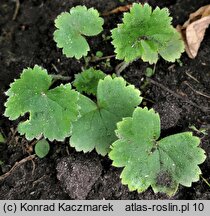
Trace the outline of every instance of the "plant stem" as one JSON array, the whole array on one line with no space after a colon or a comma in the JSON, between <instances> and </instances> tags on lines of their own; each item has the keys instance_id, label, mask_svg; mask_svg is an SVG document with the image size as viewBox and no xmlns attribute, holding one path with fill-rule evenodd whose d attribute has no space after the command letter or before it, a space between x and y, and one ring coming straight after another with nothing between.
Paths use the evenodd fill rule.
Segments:
<instances>
[{"instance_id":1,"label":"plant stem","mask_svg":"<svg viewBox=\"0 0 210 216\"><path fill-rule=\"evenodd\" d=\"M210 183L201 175L202 180L210 187Z\"/></svg>"},{"instance_id":2,"label":"plant stem","mask_svg":"<svg viewBox=\"0 0 210 216\"><path fill-rule=\"evenodd\" d=\"M70 76L66 76L60 75L50 74L50 76L55 80L53 81L59 80L68 81L72 78Z\"/></svg>"},{"instance_id":3,"label":"plant stem","mask_svg":"<svg viewBox=\"0 0 210 216\"><path fill-rule=\"evenodd\" d=\"M116 55L108 55L110 56L99 57L101 58L96 57L90 60L90 62L95 62L108 59L114 58Z\"/></svg>"},{"instance_id":4,"label":"plant stem","mask_svg":"<svg viewBox=\"0 0 210 216\"><path fill-rule=\"evenodd\" d=\"M125 70L125 68L129 66L131 63L130 61L129 63L124 61L122 62L116 66L116 67L115 69L117 76L121 76L120 75L123 70Z\"/></svg>"},{"instance_id":5,"label":"plant stem","mask_svg":"<svg viewBox=\"0 0 210 216\"><path fill-rule=\"evenodd\" d=\"M153 76L155 74L157 62L154 64L153 71Z\"/></svg>"},{"instance_id":6,"label":"plant stem","mask_svg":"<svg viewBox=\"0 0 210 216\"><path fill-rule=\"evenodd\" d=\"M29 156L25 158L20 161L15 163L13 167L6 173L0 176L0 181L4 180L6 178L17 168L21 165L28 161L33 161L33 160L36 156L34 153L33 155L29 155Z\"/></svg>"},{"instance_id":7,"label":"plant stem","mask_svg":"<svg viewBox=\"0 0 210 216\"><path fill-rule=\"evenodd\" d=\"M15 0L16 2L15 11L12 18L13 22L15 20L18 14L20 7L20 1L19 0Z\"/></svg>"}]
</instances>

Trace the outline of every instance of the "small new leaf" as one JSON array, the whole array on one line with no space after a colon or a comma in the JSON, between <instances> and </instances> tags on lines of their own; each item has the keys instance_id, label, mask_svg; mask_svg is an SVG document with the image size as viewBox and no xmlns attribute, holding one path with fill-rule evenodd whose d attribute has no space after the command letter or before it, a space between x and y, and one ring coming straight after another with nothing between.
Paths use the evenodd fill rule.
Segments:
<instances>
[{"instance_id":1,"label":"small new leaf","mask_svg":"<svg viewBox=\"0 0 210 216\"><path fill-rule=\"evenodd\" d=\"M0 143L5 143L5 139L1 132L0 133Z\"/></svg>"},{"instance_id":2,"label":"small new leaf","mask_svg":"<svg viewBox=\"0 0 210 216\"><path fill-rule=\"evenodd\" d=\"M98 153L102 155L106 155L109 152L111 143L113 143L117 138L114 132L116 128L116 123L124 117L131 116L136 106L138 106L142 99L141 99L139 90L135 89L133 85L126 85L126 81L122 78L111 78L111 76L107 76L104 80L100 80L97 89L97 103L93 102L93 101L86 97L81 95L79 99L79 105L81 108L80 112L81 116L77 121L73 123L72 134L70 141L70 145L76 148L77 151L91 152L95 148Z\"/></svg>"},{"instance_id":3,"label":"small new leaf","mask_svg":"<svg viewBox=\"0 0 210 216\"><path fill-rule=\"evenodd\" d=\"M103 30L102 26L104 22L102 18L99 15L98 11L92 8L88 9L84 6L78 6L71 8L70 12L63 12L57 17L55 21L55 25L57 29L54 33L54 39L58 47L63 49L63 53L68 57L74 57L79 60L82 56L86 56L90 48L84 36L93 36L99 34Z\"/></svg>"},{"instance_id":4,"label":"small new leaf","mask_svg":"<svg viewBox=\"0 0 210 216\"><path fill-rule=\"evenodd\" d=\"M28 140L32 140L34 138L38 138L42 135L52 141L55 139L61 141L66 137L70 136L72 122L75 121L78 115L78 93L72 90L71 89L71 84L61 85L53 89L48 90L52 83L52 77L46 73L48 72L37 65L32 69L30 68L23 70L20 79L14 81L10 86L10 89L6 93L9 98L5 104L6 108L4 115L11 120L15 120L19 117L29 113L29 119L24 122L21 122L18 126L18 131L23 135L24 133Z\"/></svg>"},{"instance_id":5,"label":"small new leaf","mask_svg":"<svg viewBox=\"0 0 210 216\"><path fill-rule=\"evenodd\" d=\"M38 141L35 146L35 151L36 155L40 158L43 158L49 153L50 147L49 143L44 139L39 141Z\"/></svg>"},{"instance_id":6,"label":"small new leaf","mask_svg":"<svg viewBox=\"0 0 210 216\"><path fill-rule=\"evenodd\" d=\"M171 24L172 19L169 15L168 8L160 9L158 6L153 12L151 7L147 3L142 6L141 4L134 3L129 13L125 13L123 19L123 23L118 25L118 27L112 30L113 45L114 45L116 54L118 59L124 59L127 63L139 58L142 58L142 60L151 64L156 63L158 59L158 54L162 56L165 60L173 62L180 57L181 54L184 50L184 44L179 33L175 30Z\"/></svg>"},{"instance_id":7,"label":"small new leaf","mask_svg":"<svg viewBox=\"0 0 210 216\"><path fill-rule=\"evenodd\" d=\"M147 108L136 108L132 117L127 117L117 124L117 128L116 133L119 139L112 144L109 156L113 161L113 165L117 167L124 167L124 168L121 174L122 183L127 185L131 191L136 190L139 192L143 192L151 185L155 193L156 192L162 192L166 193L170 196L176 193L179 184L190 187L192 182L198 181L201 171L197 165L203 163L206 157L204 150L199 147L200 141L198 137L193 136L191 132L185 132L169 136L157 141L160 135L160 120L159 115L155 113L153 109L148 110Z\"/></svg>"},{"instance_id":8,"label":"small new leaf","mask_svg":"<svg viewBox=\"0 0 210 216\"><path fill-rule=\"evenodd\" d=\"M86 70L81 73L75 75L75 79L73 83L73 86L76 87L77 91L81 93L85 93L89 95L91 94L96 95L97 91L97 89L98 83L100 79L104 79L106 75L100 70L96 70L93 68L89 68L91 69Z\"/></svg>"}]
</instances>

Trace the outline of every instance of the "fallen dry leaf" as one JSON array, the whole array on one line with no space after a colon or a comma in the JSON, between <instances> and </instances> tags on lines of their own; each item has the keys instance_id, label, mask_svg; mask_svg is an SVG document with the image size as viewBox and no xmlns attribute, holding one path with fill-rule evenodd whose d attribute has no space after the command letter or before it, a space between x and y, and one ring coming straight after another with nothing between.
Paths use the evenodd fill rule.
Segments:
<instances>
[{"instance_id":1,"label":"fallen dry leaf","mask_svg":"<svg viewBox=\"0 0 210 216\"><path fill-rule=\"evenodd\" d=\"M130 5L121 6L114 9L110 11L106 12L101 15L106 16L117 13L129 11L132 6L132 4L128 4Z\"/></svg>"},{"instance_id":2,"label":"fallen dry leaf","mask_svg":"<svg viewBox=\"0 0 210 216\"><path fill-rule=\"evenodd\" d=\"M205 34L205 32L208 27L210 23L210 5L207 5L200 8L196 11L194 13L190 14L189 18L183 25L183 26L178 25L177 28L177 29L182 35L182 37L185 43L185 49L187 53L190 58L194 58L197 56L198 50L203 39Z\"/></svg>"},{"instance_id":3,"label":"fallen dry leaf","mask_svg":"<svg viewBox=\"0 0 210 216\"><path fill-rule=\"evenodd\" d=\"M189 49L190 53L192 56L192 58L195 58L196 56L201 43L204 37L206 29L207 29L210 23L210 16L207 16L195 22L194 22L187 27L186 32L186 36Z\"/></svg>"}]
</instances>

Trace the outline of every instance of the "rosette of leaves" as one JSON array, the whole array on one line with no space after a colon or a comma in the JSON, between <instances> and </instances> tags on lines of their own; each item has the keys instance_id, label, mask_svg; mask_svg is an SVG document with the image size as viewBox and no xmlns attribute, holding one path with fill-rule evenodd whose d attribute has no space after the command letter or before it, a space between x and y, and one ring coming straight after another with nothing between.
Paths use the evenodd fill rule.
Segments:
<instances>
[{"instance_id":1,"label":"rosette of leaves","mask_svg":"<svg viewBox=\"0 0 210 216\"><path fill-rule=\"evenodd\" d=\"M171 24L172 19L169 15L168 9L166 8L160 9L158 6L154 11L147 3L143 5L134 3L129 13L125 13L123 19L123 23L118 25L118 27L112 30L112 36L113 40L112 42L115 48L116 58L125 60L127 63L139 58L142 58L142 60L151 64L156 63L158 59L158 55L163 56L161 57L168 61L173 62L177 59L179 59L181 54L184 50L184 44L179 33L176 30Z\"/></svg>"},{"instance_id":2,"label":"rosette of leaves","mask_svg":"<svg viewBox=\"0 0 210 216\"><path fill-rule=\"evenodd\" d=\"M72 8L71 8L70 12L64 12L59 15L58 16L55 21L55 25L57 29L54 33L54 39L58 47L62 49L63 53L68 57L74 57L79 60L82 56L86 56L88 51L90 50L89 44L84 36L94 36L99 34L103 30L102 26L104 22L102 18L99 15L98 11L92 8L88 9L84 6L77 6Z\"/></svg>"},{"instance_id":3,"label":"rosette of leaves","mask_svg":"<svg viewBox=\"0 0 210 216\"><path fill-rule=\"evenodd\" d=\"M98 83L100 79L104 79L106 75L105 73L104 73L100 70L96 70L93 68L89 68L91 69L86 70L81 73L75 75L75 79L73 83L73 86L76 87L77 91L81 93L85 93L89 95L91 94L96 96L97 90Z\"/></svg>"},{"instance_id":4,"label":"rosette of leaves","mask_svg":"<svg viewBox=\"0 0 210 216\"><path fill-rule=\"evenodd\" d=\"M204 150L199 147L200 141L198 137L193 136L191 132L186 132L180 133L166 137L160 140L158 140L160 136L160 119L158 114L152 109L148 110L147 108L136 108L132 117L127 117L117 124L117 128L116 133L119 139L112 144L109 156L113 161L113 165L117 167L124 167L124 168L121 174L122 183L128 185L130 191L137 190L139 192L143 192L151 185L155 193L156 192L164 192L171 196L176 192L179 184L190 187L192 182L198 181L201 171L197 164L203 163L206 157Z\"/></svg>"},{"instance_id":5,"label":"rosette of leaves","mask_svg":"<svg viewBox=\"0 0 210 216\"><path fill-rule=\"evenodd\" d=\"M72 122L75 121L78 115L78 93L71 89L71 84L61 85L53 89L49 89L52 83L52 77L48 75L46 70L36 65L33 69L29 68L25 69L22 73L20 79L15 80L10 86L10 89L5 93L9 98L5 104L6 108L4 115L10 119L10 120L14 120L28 113L29 117L26 121L19 123L18 130L21 135L25 134L25 135L28 140L32 140L34 138L40 138L42 135L52 141L55 139L61 141L66 137L70 136Z\"/></svg>"},{"instance_id":6,"label":"rosette of leaves","mask_svg":"<svg viewBox=\"0 0 210 216\"><path fill-rule=\"evenodd\" d=\"M81 95L79 99L80 113L81 117L77 121L73 123L72 134L70 141L70 145L78 151L89 152L95 148L98 153L102 155L106 155L109 152L111 143L113 143L117 138L115 134L116 124L118 122L124 117L131 116L135 108L135 107L139 105L142 99L140 96L140 92L132 85L126 85L126 81L122 78L117 77L112 79L111 76L106 76L104 80L99 80L97 91L97 101L95 102L85 96Z\"/></svg>"}]
</instances>

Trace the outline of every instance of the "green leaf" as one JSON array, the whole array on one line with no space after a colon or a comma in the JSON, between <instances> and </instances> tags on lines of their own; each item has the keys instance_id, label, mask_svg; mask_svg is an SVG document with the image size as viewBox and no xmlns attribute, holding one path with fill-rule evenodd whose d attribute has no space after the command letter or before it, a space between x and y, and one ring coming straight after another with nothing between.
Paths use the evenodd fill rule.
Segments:
<instances>
[{"instance_id":1,"label":"green leaf","mask_svg":"<svg viewBox=\"0 0 210 216\"><path fill-rule=\"evenodd\" d=\"M112 44L114 45L117 58L130 62L138 58L142 58L142 60L151 64L156 63L158 59L158 54L162 56L165 60L173 62L180 57L182 52L184 52L184 44L179 33L175 30L171 24L172 19L169 15L168 9L165 8L161 9L158 6L153 12L151 7L147 3L142 6L141 4L134 3L129 13L124 13L123 22L122 24L118 24L118 27L112 30L112 37L113 39Z\"/></svg>"},{"instance_id":2,"label":"green leaf","mask_svg":"<svg viewBox=\"0 0 210 216\"><path fill-rule=\"evenodd\" d=\"M49 143L44 139L43 139L39 141L38 141L35 146L35 151L36 155L40 158L43 158L49 153L50 147Z\"/></svg>"},{"instance_id":3,"label":"green leaf","mask_svg":"<svg viewBox=\"0 0 210 216\"><path fill-rule=\"evenodd\" d=\"M155 70L149 67L147 67L145 73L146 77L151 77L153 74L154 76Z\"/></svg>"},{"instance_id":4,"label":"green leaf","mask_svg":"<svg viewBox=\"0 0 210 216\"><path fill-rule=\"evenodd\" d=\"M70 145L76 148L77 151L91 152L95 148L98 153L102 155L106 155L109 152L111 143L113 143L117 138L114 132L116 128L116 123L124 117L131 116L134 109L142 100L139 90L135 89L133 85L126 85L126 81L122 78L112 78L108 75L104 80L100 80L98 85L97 92L97 102L95 103L91 100L84 96L80 96L79 105L81 108L80 112L81 116L73 125L72 134L70 141Z\"/></svg>"},{"instance_id":5,"label":"green leaf","mask_svg":"<svg viewBox=\"0 0 210 216\"><path fill-rule=\"evenodd\" d=\"M36 65L33 69L30 68L23 70L20 79L15 80L10 86L10 89L6 93L9 98L5 104L6 108L4 115L10 118L10 120L14 120L21 116L26 115L24 114L29 113L29 119L23 122L18 125L18 130L22 136L24 133L28 140L32 140L34 138L38 138L42 135L50 140L54 140L55 139L61 141L66 137L70 136L72 122L75 121L78 115L78 107L77 103L78 99L78 93L72 90L71 89L71 84L61 85L53 89L49 89L52 83L52 79L50 75L48 75L46 70Z\"/></svg>"},{"instance_id":6,"label":"green leaf","mask_svg":"<svg viewBox=\"0 0 210 216\"><path fill-rule=\"evenodd\" d=\"M100 58L103 57L103 52L101 51L97 51L96 53L96 57Z\"/></svg>"},{"instance_id":7,"label":"green leaf","mask_svg":"<svg viewBox=\"0 0 210 216\"><path fill-rule=\"evenodd\" d=\"M58 47L63 49L63 53L68 57L74 57L79 59L83 56L86 56L88 51L90 50L89 46L84 36L92 36L97 35L103 30L102 26L104 22L102 18L99 15L98 11L92 8L88 9L84 6L78 6L71 8L70 13L66 12L62 13L57 17L55 21L55 25L57 29L54 33L54 40L57 44Z\"/></svg>"},{"instance_id":8,"label":"green leaf","mask_svg":"<svg viewBox=\"0 0 210 216\"><path fill-rule=\"evenodd\" d=\"M0 143L5 143L5 139L3 135L2 134L1 132L0 135Z\"/></svg>"},{"instance_id":9,"label":"green leaf","mask_svg":"<svg viewBox=\"0 0 210 216\"><path fill-rule=\"evenodd\" d=\"M84 93L83 92L89 95L91 94L96 95L98 83L100 79L104 79L106 75L103 72L99 70L95 70L94 68L89 68L91 69L86 70L79 74L77 74L75 75L75 79L73 83L73 86L76 87L77 91L79 91L80 93Z\"/></svg>"},{"instance_id":10,"label":"green leaf","mask_svg":"<svg viewBox=\"0 0 210 216\"><path fill-rule=\"evenodd\" d=\"M160 120L159 115L155 113L153 109L148 110L147 108L136 108L132 117L127 117L117 124L117 128L116 133L119 139L112 144L109 156L113 161L113 165L117 167L124 167L124 168L121 174L122 183L127 185L131 191L136 190L139 192L143 192L151 185L155 193L156 192L164 192L171 196L176 192L179 184L190 187L192 182L198 181L201 171L197 165L203 163L206 157L204 150L199 147L200 141L198 137L193 136L191 132L186 132L173 135L164 138L159 141L157 141L160 135Z\"/></svg>"}]
</instances>

